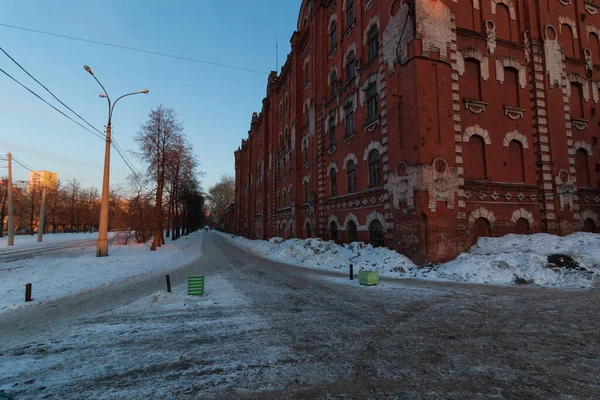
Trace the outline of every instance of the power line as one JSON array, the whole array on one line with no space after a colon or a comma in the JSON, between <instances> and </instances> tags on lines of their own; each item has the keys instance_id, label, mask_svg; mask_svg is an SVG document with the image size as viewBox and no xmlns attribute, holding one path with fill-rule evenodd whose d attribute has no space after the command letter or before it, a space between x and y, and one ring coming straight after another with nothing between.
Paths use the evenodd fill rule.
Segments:
<instances>
[{"instance_id":1,"label":"power line","mask_svg":"<svg viewBox=\"0 0 600 400\"><path fill-rule=\"evenodd\" d=\"M102 136L104 136L104 134L76 112L57 97L57 96L38 80L33 76L22 66L12 57L0 46L0 50L12 61L23 71L31 78L41 86L51 95L62 105L78 117L83 121L89 126L96 131Z\"/></svg>"},{"instance_id":2,"label":"power line","mask_svg":"<svg viewBox=\"0 0 600 400\"><path fill-rule=\"evenodd\" d=\"M143 53L176 59L198 63L220 67L233 69L267 75L270 73L261 71L248 68L218 63L187 57L180 56L164 53L115 44L87 39L44 31L37 30L23 27L0 23L0 26L31 32L68 39L78 41L128 50Z\"/></svg>"},{"instance_id":3,"label":"power line","mask_svg":"<svg viewBox=\"0 0 600 400\"><path fill-rule=\"evenodd\" d=\"M101 139L104 140L106 139L95 132L91 130L77 121L70 117L66 114L44 99L32 90L13 77L4 70L0 68L0 72L4 73L7 76L22 87L51 107L62 115L78 125L89 132Z\"/></svg>"}]
</instances>

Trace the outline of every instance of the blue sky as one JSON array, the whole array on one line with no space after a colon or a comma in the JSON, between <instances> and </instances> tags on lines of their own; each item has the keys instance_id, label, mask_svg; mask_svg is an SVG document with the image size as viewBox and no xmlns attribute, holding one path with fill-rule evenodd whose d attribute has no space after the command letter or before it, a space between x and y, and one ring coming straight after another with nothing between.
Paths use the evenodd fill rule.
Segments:
<instances>
[{"instance_id":1,"label":"blue sky","mask_svg":"<svg viewBox=\"0 0 600 400\"><path fill-rule=\"evenodd\" d=\"M247 133L252 112L259 111L265 94L267 74L253 73L179 60L22 31L0 26L1 46L14 58L61 99L100 130L104 130L107 117L106 101L98 97L101 88L83 69L83 64L89 64L113 100L122 94L147 88L151 93L129 97L119 101L113 117L113 134L123 149L137 150L133 138L150 110L160 104L176 109L206 175L201 179L205 191L223 174L234 174L233 153ZM1 0L0 5L0 23L193 58L268 72L275 69L275 39L279 44L279 66L283 63L289 50L289 40L296 26L300 0L163 0L114 0L98 2L77 1ZM0 153L10 152L33 168L57 172L62 181L75 178L86 186L101 186L104 145L102 141L60 115L5 76L0 73ZM51 97L6 57L0 53L0 67L58 107ZM123 183L130 170L113 150L111 184ZM27 171L15 165L14 179L26 179Z\"/></svg>"}]
</instances>

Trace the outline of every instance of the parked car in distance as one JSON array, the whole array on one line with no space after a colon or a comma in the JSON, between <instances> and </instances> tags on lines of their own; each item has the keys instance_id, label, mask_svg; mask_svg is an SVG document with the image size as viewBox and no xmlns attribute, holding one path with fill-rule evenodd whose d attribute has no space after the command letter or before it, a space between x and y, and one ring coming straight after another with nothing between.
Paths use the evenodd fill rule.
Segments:
<instances>
[{"instance_id":1,"label":"parked car in distance","mask_svg":"<svg viewBox=\"0 0 600 400\"><path fill-rule=\"evenodd\" d=\"M75 233L75 229L71 228L65 228L64 230L63 228L63 233Z\"/></svg>"},{"instance_id":2,"label":"parked car in distance","mask_svg":"<svg viewBox=\"0 0 600 400\"><path fill-rule=\"evenodd\" d=\"M15 232L15 234L20 235L30 235L34 233L30 228L23 227L19 227Z\"/></svg>"}]
</instances>

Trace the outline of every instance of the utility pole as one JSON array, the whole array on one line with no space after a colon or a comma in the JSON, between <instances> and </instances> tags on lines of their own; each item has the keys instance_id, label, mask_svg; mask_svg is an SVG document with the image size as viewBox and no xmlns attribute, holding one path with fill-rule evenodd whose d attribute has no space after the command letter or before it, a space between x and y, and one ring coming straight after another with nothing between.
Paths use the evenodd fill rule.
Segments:
<instances>
[{"instance_id":1,"label":"utility pole","mask_svg":"<svg viewBox=\"0 0 600 400\"><path fill-rule=\"evenodd\" d=\"M13 204L12 177L12 156L10 152L7 154L8 166L8 239L7 246L14 246L14 227Z\"/></svg>"},{"instance_id":2,"label":"utility pole","mask_svg":"<svg viewBox=\"0 0 600 400\"><path fill-rule=\"evenodd\" d=\"M38 233L37 242L42 242L43 240L43 235L45 228L45 222L46 206L47 186L44 182L42 192L42 199L40 209L40 218L38 226Z\"/></svg>"}]
</instances>

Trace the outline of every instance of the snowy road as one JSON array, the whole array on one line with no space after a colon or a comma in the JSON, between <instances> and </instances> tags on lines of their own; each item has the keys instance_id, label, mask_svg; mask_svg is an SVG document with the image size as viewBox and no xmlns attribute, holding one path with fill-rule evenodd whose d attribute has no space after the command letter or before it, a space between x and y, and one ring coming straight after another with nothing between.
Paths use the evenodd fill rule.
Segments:
<instances>
[{"instance_id":1,"label":"snowy road","mask_svg":"<svg viewBox=\"0 0 600 400\"><path fill-rule=\"evenodd\" d=\"M500 287L415 281L382 282L379 287L361 287L339 275L273 263L235 247L222 237L211 233L203 238L201 260L180 273L198 272L206 274L206 297L187 298L184 285L175 287L173 294L157 293L119 308L114 308L160 288L162 282L139 281L90 298L81 306L76 298L63 300L46 310L56 315L39 323L40 313L27 315L35 308L20 310L26 322L0 320L0 390L15 394L19 399L36 398L163 398L375 398L384 393L390 398L593 398L600 390L597 372L600 368L600 328L598 318L600 291L573 291L520 287ZM19 329L7 329L10 324L21 324Z\"/></svg>"}]
</instances>

